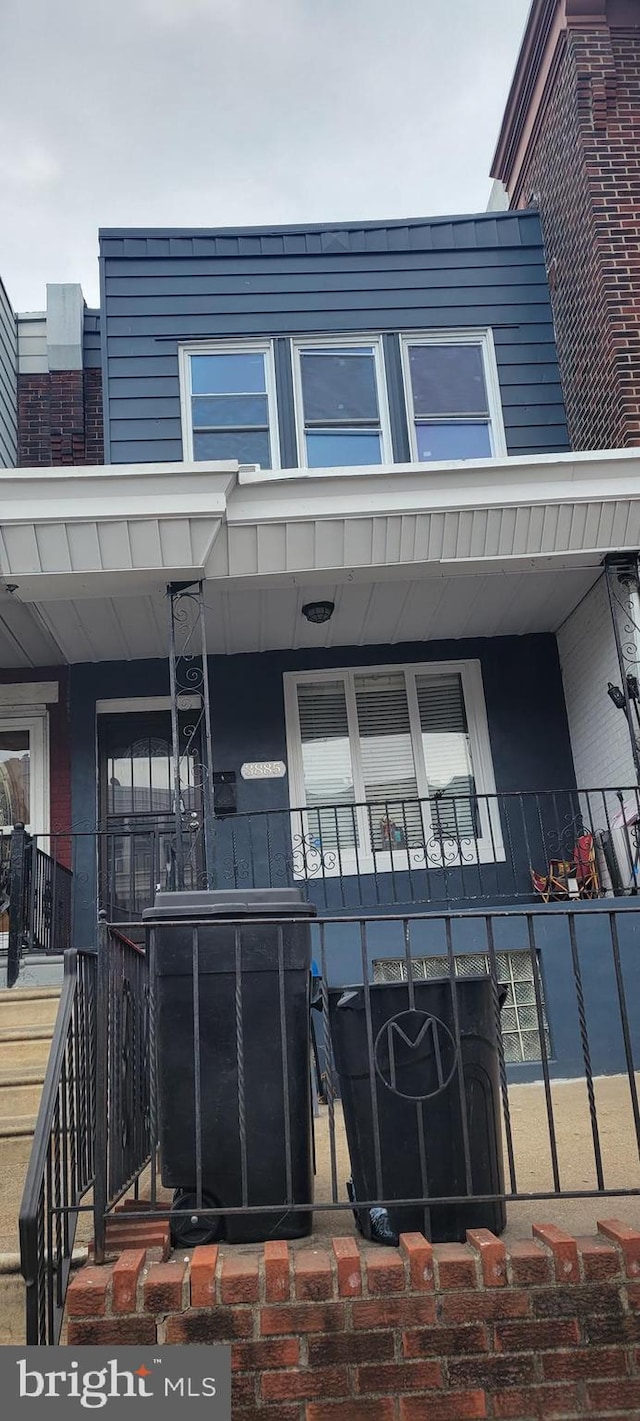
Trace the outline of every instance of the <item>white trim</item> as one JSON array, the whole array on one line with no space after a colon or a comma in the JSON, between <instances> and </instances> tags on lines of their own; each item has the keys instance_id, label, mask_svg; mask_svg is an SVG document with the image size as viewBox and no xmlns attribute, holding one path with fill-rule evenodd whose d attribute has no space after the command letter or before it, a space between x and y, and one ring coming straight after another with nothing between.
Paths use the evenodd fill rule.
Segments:
<instances>
[{"instance_id":1,"label":"white trim","mask_svg":"<svg viewBox=\"0 0 640 1421\"><path fill-rule=\"evenodd\" d=\"M122 714L171 710L171 696L164 696L97 699L96 704L96 714ZM182 710L194 710L200 707L201 701L198 696L180 693L178 697L178 708Z\"/></svg>"},{"instance_id":2,"label":"white trim","mask_svg":"<svg viewBox=\"0 0 640 1421\"><path fill-rule=\"evenodd\" d=\"M469 345L480 346L482 357L488 408L489 433L493 458L507 456L507 448L502 409L502 405L492 328L454 329L447 330L428 330L400 333L400 342L405 404L411 452L414 462L419 463L409 357L409 347L415 345ZM448 422L444 415L441 420L434 418L433 423ZM456 421L453 412L449 417L449 421Z\"/></svg>"},{"instance_id":3,"label":"white trim","mask_svg":"<svg viewBox=\"0 0 640 1421\"><path fill-rule=\"evenodd\" d=\"M504 862L505 854L497 801L488 802L483 796L495 796L496 788L480 662L476 660L451 660L328 668L283 674L286 740L287 744L292 832L294 836L307 833L306 803L297 693L298 684L344 679L355 802L360 803L366 799L360 759L355 700L354 677L362 675L404 673L419 800L428 799L415 681L417 675L460 673L467 717L474 779L480 803L479 814L481 831L477 841L477 857L464 862ZM322 866L323 875L328 876L407 871L409 867L409 853L404 849L391 849L388 853L368 849L367 809L358 809L355 816L359 841L362 848L345 851L338 845L334 867ZM304 878L318 873L318 863L294 869L294 877ZM430 833L429 806L423 805L425 837ZM427 868L440 866L435 859L421 866Z\"/></svg>"},{"instance_id":4,"label":"white trim","mask_svg":"<svg viewBox=\"0 0 640 1421\"><path fill-rule=\"evenodd\" d=\"M59 681L47 682L40 682L32 681L26 682L0 684L0 713L6 706L23 708L38 705L45 706L50 703L57 703L59 699Z\"/></svg>"},{"instance_id":5,"label":"white trim","mask_svg":"<svg viewBox=\"0 0 640 1421\"><path fill-rule=\"evenodd\" d=\"M191 414L191 355L260 353L265 357L265 381L272 471L281 469L277 395L275 372L274 343L272 339L257 340L240 338L236 340L210 340L180 344L178 348L183 457L185 461L196 462L193 451L193 430Z\"/></svg>"},{"instance_id":6,"label":"white trim","mask_svg":"<svg viewBox=\"0 0 640 1421\"><path fill-rule=\"evenodd\" d=\"M49 832L50 817L49 720L46 706L43 706L39 714L32 707L29 714L17 712L13 715L0 715L0 730L9 730L27 729L29 733L30 819L26 827L30 833L47 836ZM1 832L8 833L12 826L5 826Z\"/></svg>"},{"instance_id":7,"label":"white trim","mask_svg":"<svg viewBox=\"0 0 640 1421\"><path fill-rule=\"evenodd\" d=\"M298 461L300 469L308 469L306 446L304 411L300 354L306 349L327 348L370 348L373 352L380 425L381 458L379 467L393 460L393 452L383 342L381 335L361 333L343 335L338 332L316 336L296 337L291 342L293 392Z\"/></svg>"}]
</instances>

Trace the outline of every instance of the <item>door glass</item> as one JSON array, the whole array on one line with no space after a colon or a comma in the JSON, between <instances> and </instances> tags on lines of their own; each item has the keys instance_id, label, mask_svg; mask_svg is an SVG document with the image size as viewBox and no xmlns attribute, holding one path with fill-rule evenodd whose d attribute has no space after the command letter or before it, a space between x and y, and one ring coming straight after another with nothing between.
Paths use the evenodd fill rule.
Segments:
<instances>
[{"instance_id":1,"label":"door glass","mask_svg":"<svg viewBox=\"0 0 640 1421\"><path fill-rule=\"evenodd\" d=\"M171 887L176 863L173 791L174 777L170 716L168 711L99 717L100 766L100 817L103 828L101 902L110 918L136 919L153 902L157 886ZM199 886L202 816L200 812L199 763L196 745L191 744L189 727L180 724L185 888Z\"/></svg>"},{"instance_id":2,"label":"door glass","mask_svg":"<svg viewBox=\"0 0 640 1421\"><path fill-rule=\"evenodd\" d=\"M18 823L28 824L31 818L30 809L30 749L29 730L25 728L14 730L0 730L0 828L6 828Z\"/></svg>"}]
</instances>

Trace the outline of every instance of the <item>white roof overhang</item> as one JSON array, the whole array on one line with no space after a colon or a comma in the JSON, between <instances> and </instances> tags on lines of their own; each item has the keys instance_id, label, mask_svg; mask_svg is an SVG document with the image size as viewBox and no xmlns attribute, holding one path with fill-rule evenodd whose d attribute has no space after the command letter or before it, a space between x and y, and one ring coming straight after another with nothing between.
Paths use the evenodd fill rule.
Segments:
<instances>
[{"instance_id":1,"label":"white roof overhang","mask_svg":"<svg viewBox=\"0 0 640 1421\"><path fill-rule=\"evenodd\" d=\"M213 650L227 651L461 635L495 635L556 628L594 581L608 552L640 549L640 449L434 465L262 473L228 464L175 464L0 472L0 577L10 594L0 592L0 666L165 654L163 597L169 580L205 579ZM324 630L310 627L299 615L300 604L322 590L336 601L336 614ZM3 650L6 642L23 646L24 664ZM24 617L35 619L31 644Z\"/></svg>"}]
</instances>

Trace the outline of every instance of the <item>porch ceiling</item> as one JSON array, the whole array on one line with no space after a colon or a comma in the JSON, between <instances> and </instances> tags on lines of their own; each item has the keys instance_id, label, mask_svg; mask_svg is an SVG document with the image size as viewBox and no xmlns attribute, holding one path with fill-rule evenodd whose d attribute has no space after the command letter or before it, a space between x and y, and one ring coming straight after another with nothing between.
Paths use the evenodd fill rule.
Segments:
<instances>
[{"instance_id":1,"label":"porch ceiling","mask_svg":"<svg viewBox=\"0 0 640 1421\"><path fill-rule=\"evenodd\" d=\"M350 581L229 590L211 582L206 585L207 640L210 653L227 654L304 648L383 644L555 631L600 574L596 566L575 569L422 577L404 580ZM38 607L4 600L0 604L0 665L16 666L110 660L133 660L167 656L167 601L159 590L155 595L48 602ZM309 624L300 611L305 602L327 597L335 602L335 614L323 627ZM20 641L16 635L13 620L20 626Z\"/></svg>"}]
</instances>

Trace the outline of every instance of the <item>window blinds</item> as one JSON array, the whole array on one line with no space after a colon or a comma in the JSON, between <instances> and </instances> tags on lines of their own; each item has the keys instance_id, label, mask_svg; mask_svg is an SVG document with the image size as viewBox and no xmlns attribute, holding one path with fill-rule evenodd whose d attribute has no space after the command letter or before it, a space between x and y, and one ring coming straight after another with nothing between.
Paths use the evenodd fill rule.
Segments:
<instances>
[{"instance_id":1,"label":"window blinds","mask_svg":"<svg viewBox=\"0 0 640 1421\"><path fill-rule=\"evenodd\" d=\"M429 797L437 797L431 805L432 830L439 838L443 833L453 838L477 834L474 799L475 791L462 682L459 674L439 676L416 675L416 688ZM448 797L452 803L443 802Z\"/></svg>"},{"instance_id":2,"label":"window blinds","mask_svg":"<svg viewBox=\"0 0 640 1421\"><path fill-rule=\"evenodd\" d=\"M332 806L353 804L355 796L344 680L315 682L298 685L298 706L306 803L310 810L315 805L326 806L308 815L308 829L313 845L319 849L353 846L356 841L356 811Z\"/></svg>"},{"instance_id":3,"label":"window blinds","mask_svg":"<svg viewBox=\"0 0 640 1421\"><path fill-rule=\"evenodd\" d=\"M402 848L422 843L424 838L415 768L404 672L399 674L355 676L355 691L365 800L370 805L369 816L371 836L375 850Z\"/></svg>"}]
</instances>

